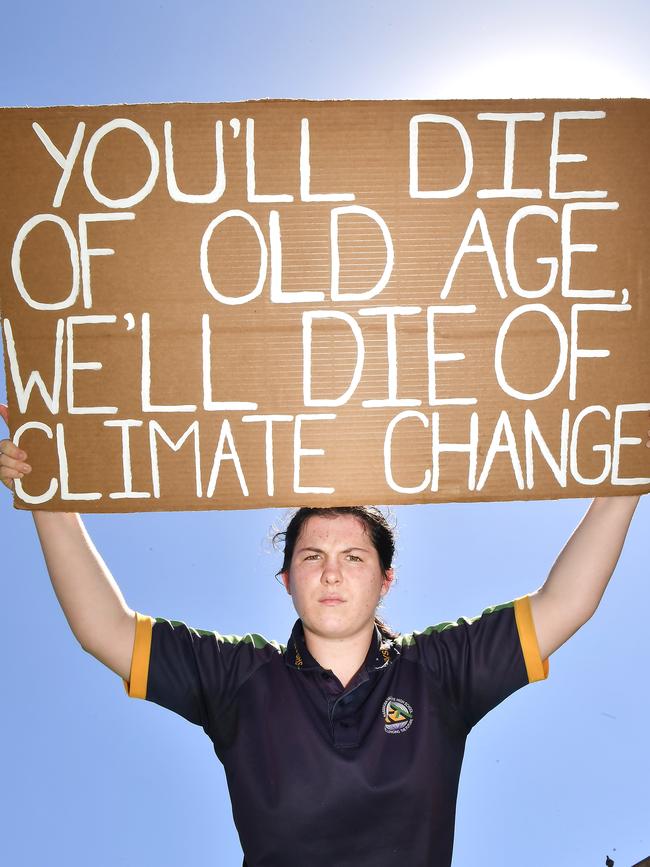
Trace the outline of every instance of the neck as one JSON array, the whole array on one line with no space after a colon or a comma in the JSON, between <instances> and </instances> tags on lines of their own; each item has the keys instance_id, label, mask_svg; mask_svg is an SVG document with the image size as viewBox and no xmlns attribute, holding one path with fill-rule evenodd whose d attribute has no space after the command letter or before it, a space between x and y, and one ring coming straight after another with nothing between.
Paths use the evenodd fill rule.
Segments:
<instances>
[{"instance_id":1,"label":"neck","mask_svg":"<svg viewBox=\"0 0 650 867\"><path fill-rule=\"evenodd\" d=\"M345 638L331 638L313 633L303 624L306 645L311 655L319 664L322 668L331 670L345 688L365 661L373 636L375 626L373 622L363 628L359 633Z\"/></svg>"}]
</instances>

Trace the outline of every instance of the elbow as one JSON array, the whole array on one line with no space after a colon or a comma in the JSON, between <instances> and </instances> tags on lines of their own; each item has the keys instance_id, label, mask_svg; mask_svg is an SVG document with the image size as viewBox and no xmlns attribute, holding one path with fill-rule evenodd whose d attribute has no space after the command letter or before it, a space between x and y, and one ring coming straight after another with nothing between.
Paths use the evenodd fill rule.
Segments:
<instances>
[{"instance_id":1,"label":"elbow","mask_svg":"<svg viewBox=\"0 0 650 867\"><path fill-rule=\"evenodd\" d=\"M595 604L581 607L574 610L572 617L572 635L577 632L592 619L598 608L598 603Z\"/></svg>"},{"instance_id":2,"label":"elbow","mask_svg":"<svg viewBox=\"0 0 650 867\"><path fill-rule=\"evenodd\" d=\"M603 598L605 590L603 587L602 592L588 600L584 601L580 609L583 619L583 623L585 623L591 619L595 615L599 608Z\"/></svg>"},{"instance_id":3,"label":"elbow","mask_svg":"<svg viewBox=\"0 0 650 867\"><path fill-rule=\"evenodd\" d=\"M89 642L84 640L80 636L75 636L80 647L84 652L92 656L96 656L96 654L93 650Z\"/></svg>"},{"instance_id":4,"label":"elbow","mask_svg":"<svg viewBox=\"0 0 650 867\"><path fill-rule=\"evenodd\" d=\"M586 624L596 613L599 607L599 602L598 602L588 608L583 614L582 625Z\"/></svg>"},{"instance_id":5,"label":"elbow","mask_svg":"<svg viewBox=\"0 0 650 867\"><path fill-rule=\"evenodd\" d=\"M575 631L576 631L586 624L594 615L598 607L598 603L586 603L582 601L571 606L567 609L570 614L570 619L575 625Z\"/></svg>"}]
</instances>

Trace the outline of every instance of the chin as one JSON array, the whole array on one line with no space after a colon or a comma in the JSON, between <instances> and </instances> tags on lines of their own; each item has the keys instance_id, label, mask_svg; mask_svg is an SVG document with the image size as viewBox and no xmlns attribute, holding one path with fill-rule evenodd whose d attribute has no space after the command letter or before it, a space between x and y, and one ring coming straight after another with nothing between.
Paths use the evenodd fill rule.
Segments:
<instances>
[{"instance_id":1,"label":"chin","mask_svg":"<svg viewBox=\"0 0 650 867\"><path fill-rule=\"evenodd\" d=\"M325 611L326 612L319 612L320 616L316 616L307 620L303 620L308 629L314 633L326 638L340 639L350 637L358 633L364 626L363 622L353 622L337 613Z\"/></svg>"}]
</instances>

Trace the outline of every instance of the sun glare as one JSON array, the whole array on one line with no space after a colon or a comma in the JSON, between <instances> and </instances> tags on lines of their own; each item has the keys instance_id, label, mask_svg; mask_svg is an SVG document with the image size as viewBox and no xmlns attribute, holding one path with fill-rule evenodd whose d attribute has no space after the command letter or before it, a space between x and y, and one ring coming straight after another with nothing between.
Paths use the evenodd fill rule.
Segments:
<instances>
[{"instance_id":1,"label":"sun glare","mask_svg":"<svg viewBox=\"0 0 650 867\"><path fill-rule=\"evenodd\" d=\"M579 53L574 50L560 53L539 50L525 53L508 53L485 55L462 66L451 68L428 83L429 87L427 98L541 98L545 97L574 98L602 98L635 97L646 98L650 96L650 78L644 77L632 69L610 63L595 53Z\"/></svg>"}]
</instances>

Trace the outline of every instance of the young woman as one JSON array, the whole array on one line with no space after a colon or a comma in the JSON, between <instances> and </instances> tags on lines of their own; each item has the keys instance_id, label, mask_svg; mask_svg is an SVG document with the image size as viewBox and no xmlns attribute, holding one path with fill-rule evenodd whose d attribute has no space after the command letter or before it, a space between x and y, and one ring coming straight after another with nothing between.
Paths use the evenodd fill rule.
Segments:
<instances>
[{"instance_id":1,"label":"young woman","mask_svg":"<svg viewBox=\"0 0 650 867\"><path fill-rule=\"evenodd\" d=\"M410 864L448 867L451 861L456 795L466 736L477 721L513 691L548 674L548 657L594 614L618 559L639 497L596 498L555 563L543 587L530 595L484 611L481 617L433 626L423 631L396 636L376 617L376 608L392 584L393 535L381 513L373 508L299 509L284 532L284 561L279 574L299 616L285 646L253 634L237 638L190 628L183 623L143 615L129 608L76 514L39 511L32 513L54 589L80 645L123 678L127 694L161 704L205 729L226 772L237 827L248 867L279 865L286 867L387 867L407 858ZM0 441L0 479L8 487L30 470L26 455L7 439ZM0 404L0 414L8 421L7 408Z\"/></svg>"}]
</instances>

